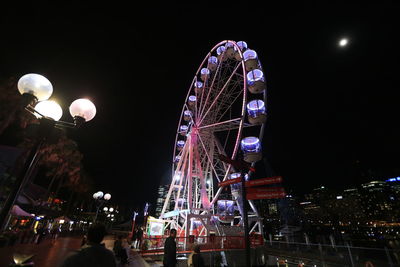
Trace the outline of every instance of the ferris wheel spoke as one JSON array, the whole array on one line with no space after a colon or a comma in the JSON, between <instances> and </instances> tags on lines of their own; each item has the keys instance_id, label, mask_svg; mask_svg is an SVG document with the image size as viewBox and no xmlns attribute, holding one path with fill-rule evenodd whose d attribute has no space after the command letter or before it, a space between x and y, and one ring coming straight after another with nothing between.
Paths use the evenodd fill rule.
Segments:
<instances>
[{"instance_id":1,"label":"ferris wheel spoke","mask_svg":"<svg viewBox=\"0 0 400 267\"><path fill-rule=\"evenodd\" d=\"M198 119L200 118L201 114L203 111L205 107L208 100L210 94L214 85L214 84L222 65L222 63L221 59L218 63L216 70L216 72L214 73L212 81L210 86L208 87L208 91L207 96L204 102L204 106L202 105L203 103L203 93L202 96L201 103L199 107L200 114ZM207 87L205 85L204 89ZM206 90L202 90L204 91Z\"/></svg>"},{"instance_id":2,"label":"ferris wheel spoke","mask_svg":"<svg viewBox=\"0 0 400 267\"><path fill-rule=\"evenodd\" d=\"M212 169L214 173L216 178L217 178L218 182L220 182L220 179L217 172L216 171L214 167L213 162L209 155L202 139L199 133L198 136L198 137L200 141L201 145L202 149L203 147L203 152L204 152L208 160L211 164L210 163L211 169Z\"/></svg>"},{"instance_id":3,"label":"ferris wheel spoke","mask_svg":"<svg viewBox=\"0 0 400 267\"><path fill-rule=\"evenodd\" d=\"M218 114L216 121L221 121L226 113L229 111L232 112L231 107L235 104L239 97L243 96L242 95L243 90L239 90L241 91L236 92L236 96L234 93L231 94L222 101L221 100L222 104L219 106L219 110L220 110L224 111L219 116L218 112L215 113Z\"/></svg>"},{"instance_id":4,"label":"ferris wheel spoke","mask_svg":"<svg viewBox=\"0 0 400 267\"><path fill-rule=\"evenodd\" d=\"M229 84L232 78L236 72L240 65L241 64L237 64L237 65L232 73L221 89L220 89L218 94L207 110L203 116L203 114L199 115L201 116L200 123L199 121L198 125L201 125L201 123L210 111L211 109L215 104L221 95L224 91L224 90Z\"/></svg>"},{"instance_id":5,"label":"ferris wheel spoke","mask_svg":"<svg viewBox=\"0 0 400 267\"><path fill-rule=\"evenodd\" d=\"M197 129L201 130L213 128L211 130L214 132L222 131L227 130L233 129L237 129L241 120L242 120L242 117L238 117L240 118L237 118L229 120L211 124L209 125L202 126Z\"/></svg>"},{"instance_id":6,"label":"ferris wheel spoke","mask_svg":"<svg viewBox=\"0 0 400 267\"><path fill-rule=\"evenodd\" d=\"M232 73L233 74L237 72L232 71L238 67L236 66L240 64L238 63L235 64L237 65L233 68L230 67L232 66L228 63L224 63L225 69L224 67L223 71L217 72L214 77L214 79L218 77L218 81L214 84L214 82L211 87L210 85L209 95L207 95L207 99L208 101L210 95L212 97L209 99L215 99L217 95L220 91L219 88L222 88L224 83L226 82L224 78L225 77L226 77L228 73ZM203 117L204 110L206 109L208 102L206 102L203 107L201 111L200 117Z\"/></svg>"}]
</instances>

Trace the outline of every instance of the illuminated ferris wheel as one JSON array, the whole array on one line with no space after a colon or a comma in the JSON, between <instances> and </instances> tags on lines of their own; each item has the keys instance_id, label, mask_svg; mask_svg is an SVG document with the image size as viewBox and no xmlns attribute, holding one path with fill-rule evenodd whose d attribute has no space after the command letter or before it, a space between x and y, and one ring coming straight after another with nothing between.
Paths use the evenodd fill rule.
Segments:
<instances>
[{"instance_id":1,"label":"illuminated ferris wheel","mask_svg":"<svg viewBox=\"0 0 400 267\"><path fill-rule=\"evenodd\" d=\"M228 188L218 187L219 183L226 180L236 178L241 175L233 167L219 160L218 153L234 159L238 156L239 148L243 155L244 160L253 164L261 159L261 140L263 135L266 118L266 83L262 68L256 52L248 48L246 42L226 40L216 44L206 56L197 71L189 88L178 124L173 157L171 185L164 203L160 218L167 222L165 228L169 226L178 230L178 236L187 236L191 235L206 236L212 233L219 235L234 235L243 230L242 225L243 210L240 184L232 184ZM250 202L249 221L251 225L250 232L262 233L261 219L251 199ZM251 178L251 173L247 173L246 179Z\"/></svg>"}]
</instances>

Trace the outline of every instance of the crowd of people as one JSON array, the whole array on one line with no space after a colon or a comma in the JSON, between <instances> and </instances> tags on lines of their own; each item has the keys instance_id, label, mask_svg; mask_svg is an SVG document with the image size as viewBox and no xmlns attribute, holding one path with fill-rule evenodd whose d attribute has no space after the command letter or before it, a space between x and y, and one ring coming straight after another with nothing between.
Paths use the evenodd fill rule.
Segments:
<instances>
[{"instance_id":1,"label":"crowd of people","mask_svg":"<svg viewBox=\"0 0 400 267\"><path fill-rule=\"evenodd\" d=\"M140 242L142 238L142 234L143 228L139 228L135 235L133 235L129 238L120 234L115 239L112 251L107 249L102 242L107 232L105 226L99 223L95 223L89 228L87 233L82 240L81 249L66 259L62 265L62 267L68 267L77 266L90 267L94 266L99 267L127 267L129 264L131 249L135 246L140 247ZM177 266L177 248L175 238L176 240L177 231L171 228L169 237L165 240L164 247L163 267L173 267ZM200 246L194 243L192 252L188 258L188 267L201 267L205 266L203 258L200 251Z\"/></svg>"}]
</instances>

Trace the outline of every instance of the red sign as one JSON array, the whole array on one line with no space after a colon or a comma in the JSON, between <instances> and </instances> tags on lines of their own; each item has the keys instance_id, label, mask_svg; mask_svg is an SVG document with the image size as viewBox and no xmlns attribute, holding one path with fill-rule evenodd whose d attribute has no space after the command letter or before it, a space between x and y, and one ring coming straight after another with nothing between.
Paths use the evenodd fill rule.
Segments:
<instances>
[{"instance_id":1,"label":"red sign","mask_svg":"<svg viewBox=\"0 0 400 267\"><path fill-rule=\"evenodd\" d=\"M266 192L262 193L251 193L247 194L247 198L248 200L265 199L273 199L282 198L286 196L285 192Z\"/></svg>"},{"instance_id":2,"label":"red sign","mask_svg":"<svg viewBox=\"0 0 400 267\"><path fill-rule=\"evenodd\" d=\"M218 187L221 187L233 184L240 183L241 181L241 177L238 178L226 180L222 182L221 181L218 185L220 186Z\"/></svg>"},{"instance_id":3,"label":"red sign","mask_svg":"<svg viewBox=\"0 0 400 267\"><path fill-rule=\"evenodd\" d=\"M283 182L282 181L282 177L280 176L275 176L277 177L272 177L260 179L248 181L245 184L246 187L249 187L263 185L279 183Z\"/></svg>"},{"instance_id":4,"label":"red sign","mask_svg":"<svg viewBox=\"0 0 400 267\"><path fill-rule=\"evenodd\" d=\"M248 194L255 193L259 193L276 192L285 192L284 188L282 187L261 187L259 188L255 187L251 187L246 190Z\"/></svg>"}]
</instances>

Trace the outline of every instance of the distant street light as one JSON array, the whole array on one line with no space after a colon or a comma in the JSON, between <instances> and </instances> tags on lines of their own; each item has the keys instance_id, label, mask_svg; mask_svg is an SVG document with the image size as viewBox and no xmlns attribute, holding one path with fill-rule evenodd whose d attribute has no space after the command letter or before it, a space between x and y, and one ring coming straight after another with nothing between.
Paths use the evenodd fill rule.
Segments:
<instances>
[{"instance_id":1,"label":"distant street light","mask_svg":"<svg viewBox=\"0 0 400 267\"><path fill-rule=\"evenodd\" d=\"M348 45L348 39L346 38L342 38L339 42L339 46L342 47L344 47Z\"/></svg>"},{"instance_id":2,"label":"distant street light","mask_svg":"<svg viewBox=\"0 0 400 267\"><path fill-rule=\"evenodd\" d=\"M99 210L103 204L111 199L111 194L107 193L105 194L101 191L99 191L93 194L93 199L95 200L96 208L96 214L93 222L96 222ZM106 212L109 210L111 211L112 208L109 209L105 206L103 210Z\"/></svg>"},{"instance_id":3,"label":"distant street light","mask_svg":"<svg viewBox=\"0 0 400 267\"><path fill-rule=\"evenodd\" d=\"M55 128L77 128L82 124L92 119L96 113L96 109L93 103L86 99L75 100L71 105L69 109L74 121L73 123L63 121L59 121L62 116L62 109L55 101L46 101L53 94L53 86L47 78L38 74L31 73L25 75L20 78L17 85L18 89L22 96L22 104L26 110L37 117L39 121L39 128L38 135L33 146L30 151L22 169L0 213L0 229L4 230L8 223L8 219L10 216L10 212L16 201L24 185L28 182L31 173L37 161L40 150L50 136Z\"/></svg>"}]
</instances>

